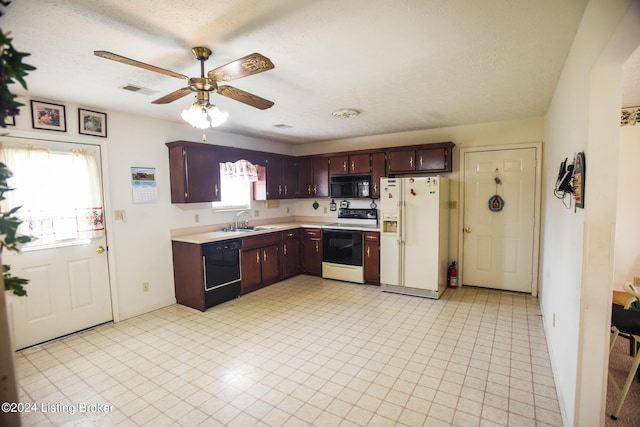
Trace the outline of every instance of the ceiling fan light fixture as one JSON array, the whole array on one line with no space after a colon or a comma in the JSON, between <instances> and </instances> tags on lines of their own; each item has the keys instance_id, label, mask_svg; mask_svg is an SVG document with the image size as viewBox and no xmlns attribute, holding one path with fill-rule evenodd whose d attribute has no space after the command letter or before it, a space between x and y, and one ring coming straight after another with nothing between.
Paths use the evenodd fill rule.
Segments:
<instances>
[{"instance_id":1,"label":"ceiling fan light fixture","mask_svg":"<svg viewBox=\"0 0 640 427\"><path fill-rule=\"evenodd\" d=\"M199 129L207 129L210 127L218 127L226 121L229 113L220 111L217 107L208 103L201 103L200 101L196 101L189 109L182 111L181 116L183 120L184 120L192 126Z\"/></svg>"}]
</instances>

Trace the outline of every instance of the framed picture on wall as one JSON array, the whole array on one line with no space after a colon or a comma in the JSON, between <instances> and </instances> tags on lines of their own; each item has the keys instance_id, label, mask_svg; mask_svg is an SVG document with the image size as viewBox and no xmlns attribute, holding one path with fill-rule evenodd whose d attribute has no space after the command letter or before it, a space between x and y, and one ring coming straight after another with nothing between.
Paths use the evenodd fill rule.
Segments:
<instances>
[{"instance_id":1,"label":"framed picture on wall","mask_svg":"<svg viewBox=\"0 0 640 427\"><path fill-rule=\"evenodd\" d=\"M107 137L107 117L106 113L104 113L78 108L79 121L78 119L79 127L79 133L81 134L102 137Z\"/></svg>"},{"instance_id":2,"label":"framed picture on wall","mask_svg":"<svg viewBox=\"0 0 640 427\"><path fill-rule=\"evenodd\" d=\"M66 124L65 107L62 105L32 100L31 99L32 121L32 127L35 129L42 129L66 132Z\"/></svg>"}]
</instances>

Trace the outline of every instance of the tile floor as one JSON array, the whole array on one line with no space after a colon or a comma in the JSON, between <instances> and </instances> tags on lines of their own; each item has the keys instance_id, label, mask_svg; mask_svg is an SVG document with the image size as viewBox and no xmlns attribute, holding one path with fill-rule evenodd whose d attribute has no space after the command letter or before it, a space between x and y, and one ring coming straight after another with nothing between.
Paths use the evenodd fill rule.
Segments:
<instances>
[{"instance_id":1,"label":"tile floor","mask_svg":"<svg viewBox=\"0 0 640 427\"><path fill-rule=\"evenodd\" d=\"M114 324L108 324L17 354L20 401L36 404L38 411L22 415L23 425L52 425L253 426L385 426L562 426L537 300L526 296L473 288L449 290L440 301L381 292L378 287L343 283L301 275L201 313L178 304Z\"/></svg>"}]
</instances>

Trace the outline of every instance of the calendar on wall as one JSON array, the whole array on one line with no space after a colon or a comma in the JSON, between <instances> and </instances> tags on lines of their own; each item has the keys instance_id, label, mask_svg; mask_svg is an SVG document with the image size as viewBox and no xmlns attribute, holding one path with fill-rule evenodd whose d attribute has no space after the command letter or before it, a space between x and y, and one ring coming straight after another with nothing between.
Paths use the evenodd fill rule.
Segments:
<instances>
[{"instance_id":1,"label":"calendar on wall","mask_svg":"<svg viewBox=\"0 0 640 427\"><path fill-rule=\"evenodd\" d=\"M156 202L158 198L157 186L155 178L155 168L131 167L132 193L134 203L147 203Z\"/></svg>"}]
</instances>

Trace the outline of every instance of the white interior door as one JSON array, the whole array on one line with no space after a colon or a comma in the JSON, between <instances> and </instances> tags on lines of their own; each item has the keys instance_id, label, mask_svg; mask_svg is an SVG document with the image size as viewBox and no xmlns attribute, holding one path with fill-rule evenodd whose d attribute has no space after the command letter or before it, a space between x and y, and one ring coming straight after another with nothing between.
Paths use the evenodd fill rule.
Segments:
<instances>
[{"instance_id":1,"label":"white interior door","mask_svg":"<svg viewBox=\"0 0 640 427\"><path fill-rule=\"evenodd\" d=\"M536 148L498 150L466 152L464 162L463 264L462 273L463 284L468 285L523 292L532 293L534 284L534 249L536 174ZM496 194L503 198L504 204L502 210L490 210L489 200Z\"/></svg>"},{"instance_id":2,"label":"white interior door","mask_svg":"<svg viewBox=\"0 0 640 427\"><path fill-rule=\"evenodd\" d=\"M13 342L17 350L112 320L112 310L102 202L100 163L100 147L77 144L48 143L37 141L36 153L30 152L24 157L24 144L3 142L0 151L0 158L15 175L9 181L10 186L16 188L13 202L23 206L17 213L24 220L22 234L39 235L39 239L24 246L21 253L3 252L3 263L10 265L12 274L30 280L26 287L27 297L8 297Z\"/></svg>"}]
</instances>

